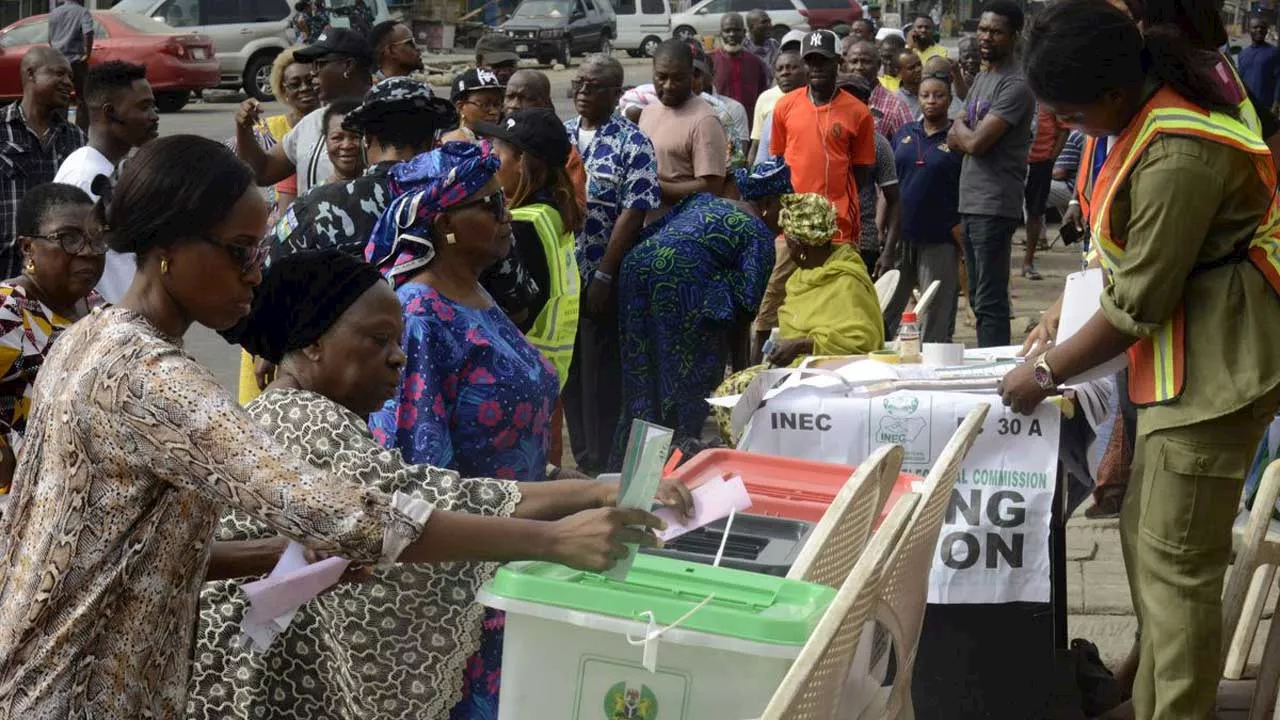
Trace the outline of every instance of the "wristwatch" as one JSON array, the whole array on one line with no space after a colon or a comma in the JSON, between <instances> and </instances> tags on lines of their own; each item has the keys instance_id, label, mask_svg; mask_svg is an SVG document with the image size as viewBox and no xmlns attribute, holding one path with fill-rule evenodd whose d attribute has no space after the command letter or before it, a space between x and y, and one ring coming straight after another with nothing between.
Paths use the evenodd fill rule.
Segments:
<instances>
[{"instance_id":1,"label":"wristwatch","mask_svg":"<svg viewBox=\"0 0 1280 720\"><path fill-rule=\"evenodd\" d=\"M1047 361L1047 353L1040 356L1035 363L1033 369L1033 376L1034 380L1043 390L1050 391L1055 389L1058 385L1054 377L1053 372Z\"/></svg>"}]
</instances>

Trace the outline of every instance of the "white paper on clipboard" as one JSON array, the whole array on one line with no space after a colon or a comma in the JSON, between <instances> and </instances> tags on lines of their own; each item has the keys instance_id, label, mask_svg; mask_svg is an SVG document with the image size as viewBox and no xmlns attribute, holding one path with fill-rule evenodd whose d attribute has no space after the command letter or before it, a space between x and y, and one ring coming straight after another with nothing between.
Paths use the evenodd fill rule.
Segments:
<instances>
[{"instance_id":1,"label":"white paper on clipboard","mask_svg":"<svg viewBox=\"0 0 1280 720\"><path fill-rule=\"evenodd\" d=\"M1102 268L1091 268L1081 272L1069 274L1066 278L1063 299L1063 304L1056 344L1061 344L1080 331L1083 327L1100 309L1100 298L1104 288L1104 274ZM1124 352L1115 357L1066 381L1064 385L1071 386L1107 378L1127 367L1128 359Z\"/></svg>"}]
</instances>

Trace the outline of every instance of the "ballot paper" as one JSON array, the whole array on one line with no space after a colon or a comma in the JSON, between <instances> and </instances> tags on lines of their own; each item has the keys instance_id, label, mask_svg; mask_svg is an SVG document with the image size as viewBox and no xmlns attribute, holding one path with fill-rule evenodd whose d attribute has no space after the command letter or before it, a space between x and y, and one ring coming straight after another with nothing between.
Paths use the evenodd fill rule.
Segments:
<instances>
[{"instance_id":1,"label":"ballot paper","mask_svg":"<svg viewBox=\"0 0 1280 720\"><path fill-rule=\"evenodd\" d=\"M264 579L243 584L241 588L249 604L241 624L246 637L257 650L265 650L279 633L287 629L297 609L339 581L348 564L345 558L333 557L314 563L307 563L304 546L291 541L270 574Z\"/></svg>"},{"instance_id":2,"label":"ballot paper","mask_svg":"<svg viewBox=\"0 0 1280 720\"><path fill-rule=\"evenodd\" d=\"M672 430L639 420L633 420L622 470L618 507L629 507L649 510L653 505L661 478L662 468L666 460L673 435ZM627 544L627 557L621 558L612 569L603 573L608 577L621 581L625 580L631 569L638 545Z\"/></svg>"},{"instance_id":3,"label":"ballot paper","mask_svg":"<svg viewBox=\"0 0 1280 720\"><path fill-rule=\"evenodd\" d=\"M1092 268L1081 272L1069 274L1065 282L1062 309L1056 343L1061 345L1081 330L1085 325L1100 309L1100 299L1104 289L1103 269ZM1064 385L1071 386L1111 377L1128 365L1126 353L1121 353L1115 357L1067 380Z\"/></svg>"},{"instance_id":4,"label":"ballot paper","mask_svg":"<svg viewBox=\"0 0 1280 720\"><path fill-rule=\"evenodd\" d=\"M687 520L682 520L678 512L669 508L657 509L654 514L667 522L667 528L657 534L665 543L682 535L729 516L731 512L743 512L749 509L752 503L741 477L736 475L728 478L715 477L691 491L693 502L693 516Z\"/></svg>"}]
</instances>

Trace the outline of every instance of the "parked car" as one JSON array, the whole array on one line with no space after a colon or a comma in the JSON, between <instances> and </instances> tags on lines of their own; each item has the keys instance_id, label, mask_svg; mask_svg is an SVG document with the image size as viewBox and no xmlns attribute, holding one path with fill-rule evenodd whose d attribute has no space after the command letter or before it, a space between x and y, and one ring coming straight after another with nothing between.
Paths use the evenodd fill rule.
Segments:
<instances>
[{"instance_id":1,"label":"parked car","mask_svg":"<svg viewBox=\"0 0 1280 720\"><path fill-rule=\"evenodd\" d=\"M617 21L609 0L523 0L499 30L513 39L518 54L523 58L533 58L543 65L558 62L568 67L571 55L580 55L594 52L613 53L613 39L617 37Z\"/></svg>"},{"instance_id":2,"label":"parked car","mask_svg":"<svg viewBox=\"0 0 1280 720\"><path fill-rule=\"evenodd\" d=\"M93 11L94 45L90 58L91 65L110 60L121 60L146 65L148 79L156 96L157 109L161 112L176 112L187 104L191 92L216 87L219 82L219 71L212 40L204 34L181 32L148 18L108 11ZM37 15L19 21L0 31L0 101L16 100L22 97L20 64L22 57L34 45L48 45L48 15Z\"/></svg>"},{"instance_id":3,"label":"parked car","mask_svg":"<svg viewBox=\"0 0 1280 720\"><path fill-rule=\"evenodd\" d=\"M673 36L687 39L718 35L720 30L720 20L725 13L736 12L744 15L751 10L760 9L766 10L772 19L774 37L779 40L789 31L795 29L803 30L828 28L841 23L850 24L862 15L861 9L855 0L701 0L685 12L672 15Z\"/></svg>"},{"instance_id":4,"label":"parked car","mask_svg":"<svg viewBox=\"0 0 1280 720\"><path fill-rule=\"evenodd\" d=\"M613 9L616 17L617 35L613 47L626 51L631 57L652 56L661 42L671 36L671 11L670 0L613 0Z\"/></svg>"},{"instance_id":5,"label":"parked car","mask_svg":"<svg viewBox=\"0 0 1280 720\"><path fill-rule=\"evenodd\" d=\"M274 100L269 81L271 65L277 55L292 44L290 20L295 13L292 0L121 0L112 10L152 18L175 28L206 34L213 39L221 69L221 88L243 89L247 94L261 101ZM330 0L329 5L334 26L350 25L340 13L341 9L354 4L354 0ZM390 18L385 0L365 0L375 12L375 23Z\"/></svg>"}]
</instances>

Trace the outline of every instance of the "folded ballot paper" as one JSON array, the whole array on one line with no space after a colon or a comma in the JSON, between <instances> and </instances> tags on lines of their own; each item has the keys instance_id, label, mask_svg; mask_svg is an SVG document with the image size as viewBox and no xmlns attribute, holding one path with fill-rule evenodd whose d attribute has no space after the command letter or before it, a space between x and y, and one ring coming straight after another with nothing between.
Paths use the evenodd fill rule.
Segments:
<instances>
[{"instance_id":1,"label":"folded ballot paper","mask_svg":"<svg viewBox=\"0 0 1280 720\"><path fill-rule=\"evenodd\" d=\"M657 509L654 514L667 522L667 528L657 533L660 539L667 542L711 523L727 517L734 512L740 513L749 509L752 503L741 477L736 475L726 478L717 476L691 491L693 502L693 517L686 521L681 519L677 511L669 508Z\"/></svg>"},{"instance_id":2,"label":"folded ballot paper","mask_svg":"<svg viewBox=\"0 0 1280 720\"><path fill-rule=\"evenodd\" d=\"M242 589L249 604L241 623L246 639L255 650L264 651L269 647L277 635L288 627L296 610L339 581L350 561L339 557L333 557L314 563L307 563L304 546L291 541L267 578L243 584Z\"/></svg>"}]
</instances>

